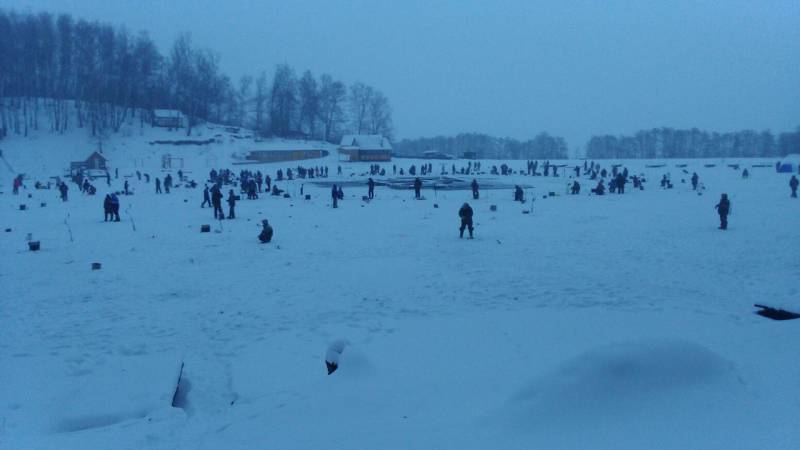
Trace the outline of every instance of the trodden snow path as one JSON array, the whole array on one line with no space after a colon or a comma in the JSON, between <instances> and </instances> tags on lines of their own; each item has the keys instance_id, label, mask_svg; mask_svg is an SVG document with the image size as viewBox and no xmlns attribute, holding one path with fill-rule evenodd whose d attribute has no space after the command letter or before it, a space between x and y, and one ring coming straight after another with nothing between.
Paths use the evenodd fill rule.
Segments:
<instances>
[{"instance_id":1,"label":"trodden snow path","mask_svg":"<svg viewBox=\"0 0 800 450\"><path fill-rule=\"evenodd\" d=\"M788 177L768 169L752 169L750 181L724 166L709 169L690 161L708 189L698 196L673 167L674 190L661 190L655 182L666 169L644 169L644 162L625 162L632 172L648 174L647 190L603 197L562 195L565 180L509 176L508 182L533 184L534 207L512 202L510 190L487 191L475 202L468 191L425 192L426 201L414 201L410 192L377 187L375 201L362 203L367 188L348 188L338 210L329 207L329 190L304 184L311 201L299 199L299 182L280 183L293 193L291 200L267 196L237 204L237 220L217 222L209 209L199 209L202 191L181 188L156 196L151 185L129 178L137 195L121 197L122 223L102 223L103 179L97 180L98 196L83 197L71 183L69 203L60 203L56 191L25 190L19 197L3 192L0 243L0 447L7 448L534 448L790 448L800 446L800 361L797 343L800 321L775 322L754 315L754 302L799 310L800 202L788 198ZM458 207L467 200L475 210L476 240L458 239ZM720 232L713 207L722 192L730 194L734 208L729 231ZM337 372L327 377L323 358L329 345L339 339L347 341ZM261 245L256 238L263 217L276 229L272 244ZM179 365L184 364L180 408L170 406ZM26 233L42 243L40 252L27 251ZM136 169L122 166L114 190ZM364 166L347 165L346 180ZM193 176L200 182L208 168L198 167ZM288 164L259 166L272 173ZM200 224L211 224L212 233L200 233ZM561 195L543 199L550 190Z\"/></svg>"}]
</instances>

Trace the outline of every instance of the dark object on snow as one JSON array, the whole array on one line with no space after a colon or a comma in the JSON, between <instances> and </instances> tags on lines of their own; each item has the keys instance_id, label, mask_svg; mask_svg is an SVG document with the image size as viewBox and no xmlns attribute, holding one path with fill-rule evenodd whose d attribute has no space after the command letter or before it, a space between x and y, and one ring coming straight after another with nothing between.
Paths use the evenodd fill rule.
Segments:
<instances>
[{"instance_id":1,"label":"dark object on snow","mask_svg":"<svg viewBox=\"0 0 800 450\"><path fill-rule=\"evenodd\" d=\"M773 308L765 305L755 304L754 306L761 309L755 313L759 315L775 320L789 320L796 319L800 318L800 314L780 309Z\"/></svg>"},{"instance_id":2,"label":"dark object on snow","mask_svg":"<svg viewBox=\"0 0 800 450\"><path fill-rule=\"evenodd\" d=\"M328 348L326 352L325 361L326 366L328 375L329 375L336 371L338 367L341 355L347 344L344 340L340 340L332 343Z\"/></svg>"},{"instance_id":3,"label":"dark object on snow","mask_svg":"<svg viewBox=\"0 0 800 450\"><path fill-rule=\"evenodd\" d=\"M530 210L523 210L522 213L525 214L530 214Z\"/></svg>"},{"instance_id":4,"label":"dark object on snow","mask_svg":"<svg viewBox=\"0 0 800 450\"><path fill-rule=\"evenodd\" d=\"M29 250L32 251L39 251L40 249L40 241L30 241L29 243L28 241Z\"/></svg>"},{"instance_id":5,"label":"dark object on snow","mask_svg":"<svg viewBox=\"0 0 800 450\"><path fill-rule=\"evenodd\" d=\"M305 196L305 200L311 200L311 196L310 194L306 194Z\"/></svg>"},{"instance_id":6,"label":"dark object on snow","mask_svg":"<svg viewBox=\"0 0 800 450\"><path fill-rule=\"evenodd\" d=\"M548 192L548 196L553 197L557 196L556 195L556 193L551 191L552 192Z\"/></svg>"},{"instance_id":7,"label":"dark object on snow","mask_svg":"<svg viewBox=\"0 0 800 450\"><path fill-rule=\"evenodd\" d=\"M27 208L25 204L20 204L19 206L19 210L26 210Z\"/></svg>"},{"instance_id":8,"label":"dark object on snow","mask_svg":"<svg viewBox=\"0 0 800 450\"><path fill-rule=\"evenodd\" d=\"M495 205L490 205L490 211L496 212L497 210L497 206Z\"/></svg>"},{"instance_id":9,"label":"dark object on snow","mask_svg":"<svg viewBox=\"0 0 800 450\"><path fill-rule=\"evenodd\" d=\"M716 164L705 164L704 167L709 168L716 167Z\"/></svg>"},{"instance_id":10,"label":"dark object on snow","mask_svg":"<svg viewBox=\"0 0 800 450\"><path fill-rule=\"evenodd\" d=\"M283 196L285 198L291 198L290 194L288 193L284 193Z\"/></svg>"},{"instance_id":11,"label":"dark object on snow","mask_svg":"<svg viewBox=\"0 0 800 450\"><path fill-rule=\"evenodd\" d=\"M11 232L12 230L12 228L7 228L6 227L5 232Z\"/></svg>"},{"instance_id":12,"label":"dark object on snow","mask_svg":"<svg viewBox=\"0 0 800 450\"><path fill-rule=\"evenodd\" d=\"M201 230L200 228L201 233L205 233L210 232L210 225L201 225Z\"/></svg>"},{"instance_id":13,"label":"dark object on snow","mask_svg":"<svg viewBox=\"0 0 800 450\"><path fill-rule=\"evenodd\" d=\"M96 263L96 262L91 264L91 269L94 270L100 270L101 268L101 263Z\"/></svg>"},{"instance_id":14,"label":"dark object on snow","mask_svg":"<svg viewBox=\"0 0 800 450\"><path fill-rule=\"evenodd\" d=\"M46 207L46 203L44 202L43 201L40 205L40 207Z\"/></svg>"},{"instance_id":15,"label":"dark object on snow","mask_svg":"<svg viewBox=\"0 0 800 450\"><path fill-rule=\"evenodd\" d=\"M328 375L329 375L336 371L338 367L338 364L327 361L325 361Z\"/></svg>"},{"instance_id":16,"label":"dark object on snow","mask_svg":"<svg viewBox=\"0 0 800 450\"><path fill-rule=\"evenodd\" d=\"M185 404L185 392L181 392L181 383L184 364L182 361L179 371L173 396L171 404L172 407L182 408Z\"/></svg>"},{"instance_id":17,"label":"dark object on snow","mask_svg":"<svg viewBox=\"0 0 800 450\"><path fill-rule=\"evenodd\" d=\"M263 228L258 237L261 243L269 243L273 236L274 230L269 224L268 220L264 219L262 223Z\"/></svg>"},{"instance_id":18,"label":"dark object on snow","mask_svg":"<svg viewBox=\"0 0 800 450\"><path fill-rule=\"evenodd\" d=\"M434 204L433 207L435 208L439 208L439 205L438 204Z\"/></svg>"}]
</instances>

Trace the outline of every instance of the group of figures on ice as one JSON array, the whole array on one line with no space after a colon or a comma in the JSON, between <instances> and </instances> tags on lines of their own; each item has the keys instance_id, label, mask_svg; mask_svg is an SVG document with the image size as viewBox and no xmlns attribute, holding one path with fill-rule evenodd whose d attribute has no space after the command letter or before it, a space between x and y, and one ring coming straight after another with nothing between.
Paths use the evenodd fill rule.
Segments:
<instances>
[{"instance_id":1,"label":"group of figures on ice","mask_svg":"<svg viewBox=\"0 0 800 450\"><path fill-rule=\"evenodd\" d=\"M240 194L246 194L248 200L259 199L258 193L266 192L277 197L291 197L288 193L278 187L270 175L257 171L242 170L237 174L228 169L210 170L203 192L201 207L210 206L215 219L236 219L236 204L241 198ZM574 166L574 180L568 186L568 194L577 195L581 192L580 176L593 180L599 179L595 188L591 189L592 194L600 196L605 195L607 185L609 193L624 194L626 184L631 181L635 190L644 190L646 179L641 175L630 175L627 169L615 164L610 171L593 162L584 161L583 168L579 165ZM491 167L490 172L498 175L559 176L559 168L566 172L565 165L555 166L546 160L540 173L538 161L528 161L525 170L514 171L506 164ZM120 222L120 196L133 194L129 182L126 178L121 190L111 191L103 198L104 221ZM279 181L297 179L328 178L329 169L325 166L289 168L285 171L277 169L274 180ZM474 237L473 208L465 202L459 209L458 214L460 221L459 234L462 239L466 230L470 238ZM722 194L715 208L720 220L719 228L725 231L728 227L728 217L733 209L727 194ZM374 200L376 183L372 176L386 175L387 171L378 164L372 164L364 175L369 177L366 182L367 191L366 200ZM90 181L90 177L79 171L71 177L82 194L91 196L97 194L97 189ZM480 162L469 162L464 167L458 168L453 163L451 170L453 174L483 175ZM172 174L167 174L162 181L155 177L155 192L169 194L174 185ZM331 206L336 209L340 201L345 199L342 185L333 184L331 191ZM259 237L260 242L271 242L274 231L268 221L264 219ZM415 165L405 168L392 164L391 173L416 175L418 169ZM55 184L63 202L67 202L69 189L67 183L58 179ZM422 199L423 180L417 176L411 185L416 199ZM183 171L178 170L178 181L188 188L197 188L197 182L189 179ZM13 193L18 194L21 188L25 188L23 174L13 178ZM789 183L792 198L797 198L798 178L792 174ZM470 185L474 200L480 199L480 186L474 177ZM434 172L431 162L420 165L419 172L424 176ZM664 174L660 183L662 189L672 189L673 185L668 174ZM524 192L518 184L513 193L515 201L525 202ZM700 189L698 173L693 173L690 180L693 191ZM136 178L146 184L150 182L150 175L136 170ZM222 206L224 186L229 187L227 196L228 214L224 213ZM44 184L36 180L35 189L50 189L50 182ZM107 170L104 176L107 186L111 187L111 174ZM749 178L749 173L746 168L742 173L742 178ZM441 165L441 172L447 175L446 165ZM338 166L337 173L341 177L342 167ZM115 179L119 178L119 170L115 169ZM299 193L303 195L302 184ZM236 186L240 192L236 193Z\"/></svg>"}]
</instances>

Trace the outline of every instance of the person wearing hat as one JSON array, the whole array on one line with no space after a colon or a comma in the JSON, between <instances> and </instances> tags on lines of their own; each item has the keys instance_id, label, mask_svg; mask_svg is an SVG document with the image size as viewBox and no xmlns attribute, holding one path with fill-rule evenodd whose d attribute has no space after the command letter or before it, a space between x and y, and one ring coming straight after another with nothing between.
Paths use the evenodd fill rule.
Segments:
<instances>
[{"instance_id":1,"label":"person wearing hat","mask_svg":"<svg viewBox=\"0 0 800 450\"><path fill-rule=\"evenodd\" d=\"M720 217L720 225L719 229L723 230L727 230L727 216L729 215L731 206L727 194L722 194L719 203L715 207Z\"/></svg>"},{"instance_id":2,"label":"person wearing hat","mask_svg":"<svg viewBox=\"0 0 800 450\"><path fill-rule=\"evenodd\" d=\"M264 219L262 223L263 228L258 237L261 243L268 243L271 241L273 234L273 228L269 224L268 220Z\"/></svg>"}]
</instances>

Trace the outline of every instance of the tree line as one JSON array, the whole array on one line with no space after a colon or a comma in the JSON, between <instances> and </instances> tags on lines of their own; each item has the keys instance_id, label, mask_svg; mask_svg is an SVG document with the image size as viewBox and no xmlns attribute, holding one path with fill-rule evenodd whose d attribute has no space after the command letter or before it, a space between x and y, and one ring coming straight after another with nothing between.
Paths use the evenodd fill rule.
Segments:
<instances>
[{"instance_id":1,"label":"tree line","mask_svg":"<svg viewBox=\"0 0 800 450\"><path fill-rule=\"evenodd\" d=\"M608 135L591 137L586 147L586 157L590 159L617 158L704 158L727 157L769 157L784 156L791 153L800 153L800 126L793 132L782 132L777 137L769 131L761 131L745 130L725 133L709 132L695 128L689 129L660 128L640 131L631 136L618 136Z\"/></svg>"},{"instance_id":2,"label":"tree line","mask_svg":"<svg viewBox=\"0 0 800 450\"><path fill-rule=\"evenodd\" d=\"M407 156L421 156L427 151L439 152L461 158L466 153L473 153L475 158L482 159L565 159L569 156L566 142L563 137L552 136L544 132L531 139L523 141L510 138L501 138L479 133L464 133L453 136L440 136L429 138L405 139L394 144L395 153Z\"/></svg>"},{"instance_id":3,"label":"tree line","mask_svg":"<svg viewBox=\"0 0 800 450\"><path fill-rule=\"evenodd\" d=\"M10 132L27 135L30 129L48 128L52 131L62 133L71 127L88 128L93 136L118 131L124 122L136 119L143 126L153 109L179 109L187 118L187 135L191 134L192 128L203 121L251 128L262 136L299 137L336 142L345 132L393 135L392 110L387 97L380 91L362 82L348 86L325 73L317 77L307 70L299 78L288 64L277 65L272 75L263 70L256 76L245 76L235 82L219 70L220 57L213 50L196 48L188 34L181 34L166 55L162 55L145 31L134 35L123 28L115 28L107 24L74 19L69 15L17 13L0 9L0 139Z\"/></svg>"}]
</instances>

